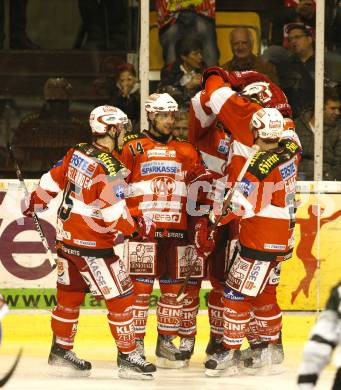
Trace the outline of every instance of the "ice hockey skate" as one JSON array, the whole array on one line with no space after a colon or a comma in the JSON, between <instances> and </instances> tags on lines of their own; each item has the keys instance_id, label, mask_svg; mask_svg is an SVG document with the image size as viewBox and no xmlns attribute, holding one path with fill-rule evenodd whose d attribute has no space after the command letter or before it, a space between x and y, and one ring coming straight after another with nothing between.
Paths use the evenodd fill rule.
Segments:
<instances>
[{"instance_id":1,"label":"ice hockey skate","mask_svg":"<svg viewBox=\"0 0 341 390\"><path fill-rule=\"evenodd\" d=\"M145 353L144 342L144 338L136 338L135 340L137 348L137 349L142 357L144 358L142 359L146 359Z\"/></svg>"},{"instance_id":2,"label":"ice hockey skate","mask_svg":"<svg viewBox=\"0 0 341 390\"><path fill-rule=\"evenodd\" d=\"M78 358L75 353L71 350L64 349L59 347L55 344L53 344L48 358L49 370L50 375L60 376L83 377L90 375L92 366L90 362L83 360Z\"/></svg>"},{"instance_id":3,"label":"ice hockey skate","mask_svg":"<svg viewBox=\"0 0 341 390\"><path fill-rule=\"evenodd\" d=\"M221 337L213 336L211 335L205 351L206 353L206 358L205 362L211 358L215 352L216 352L220 349L221 345Z\"/></svg>"},{"instance_id":4,"label":"ice hockey skate","mask_svg":"<svg viewBox=\"0 0 341 390\"><path fill-rule=\"evenodd\" d=\"M221 346L219 350L212 355L210 359L206 361L205 366L206 370L204 375L211 377L216 377L221 376L224 371L228 376L232 376L238 374L238 370L239 350L232 350L224 348Z\"/></svg>"},{"instance_id":5,"label":"ice hockey skate","mask_svg":"<svg viewBox=\"0 0 341 390\"><path fill-rule=\"evenodd\" d=\"M243 360L243 373L250 375L274 375L283 372L283 368L281 363L283 362L284 358L283 348L281 344L271 344L267 345L261 344L260 346L251 350L251 356Z\"/></svg>"},{"instance_id":6,"label":"ice hockey skate","mask_svg":"<svg viewBox=\"0 0 341 390\"><path fill-rule=\"evenodd\" d=\"M180 343L179 349L182 355L183 360L185 361L185 365L188 366L189 362L194 351L195 341L195 337L183 338L185 337L181 338Z\"/></svg>"},{"instance_id":7,"label":"ice hockey skate","mask_svg":"<svg viewBox=\"0 0 341 390\"><path fill-rule=\"evenodd\" d=\"M119 351L117 356L118 376L124 379L135 379L150 380L154 379L154 374L156 371L156 367L151 363L145 360L138 349L137 349L129 353L123 353Z\"/></svg>"},{"instance_id":8,"label":"ice hockey skate","mask_svg":"<svg viewBox=\"0 0 341 390\"><path fill-rule=\"evenodd\" d=\"M181 368L186 366L186 364L182 354L180 350L175 346L173 342L174 336L164 335L158 335L156 350L156 366L162 368Z\"/></svg>"}]
</instances>

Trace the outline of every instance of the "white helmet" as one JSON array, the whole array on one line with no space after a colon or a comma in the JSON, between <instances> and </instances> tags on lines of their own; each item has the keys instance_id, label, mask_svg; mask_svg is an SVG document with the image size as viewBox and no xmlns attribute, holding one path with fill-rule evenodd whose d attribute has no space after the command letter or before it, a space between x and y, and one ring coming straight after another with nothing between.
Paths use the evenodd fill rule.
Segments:
<instances>
[{"instance_id":1,"label":"white helmet","mask_svg":"<svg viewBox=\"0 0 341 390\"><path fill-rule=\"evenodd\" d=\"M250 122L250 128L257 131L258 138L264 139L273 140L281 138L284 128L284 122L282 114L278 110L274 108L262 108L253 114L252 118Z\"/></svg>"},{"instance_id":2,"label":"white helmet","mask_svg":"<svg viewBox=\"0 0 341 390\"><path fill-rule=\"evenodd\" d=\"M89 121L93 134L98 135L105 135L109 129L110 125L127 124L129 121L127 115L123 111L118 108L111 106L106 105L104 106L100 106L95 108L90 114Z\"/></svg>"},{"instance_id":3,"label":"white helmet","mask_svg":"<svg viewBox=\"0 0 341 390\"><path fill-rule=\"evenodd\" d=\"M178 105L174 98L167 93L165 93L159 94L155 93L151 95L150 95L146 101L145 106L145 110L148 112L174 112L178 111Z\"/></svg>"}]
</instances>

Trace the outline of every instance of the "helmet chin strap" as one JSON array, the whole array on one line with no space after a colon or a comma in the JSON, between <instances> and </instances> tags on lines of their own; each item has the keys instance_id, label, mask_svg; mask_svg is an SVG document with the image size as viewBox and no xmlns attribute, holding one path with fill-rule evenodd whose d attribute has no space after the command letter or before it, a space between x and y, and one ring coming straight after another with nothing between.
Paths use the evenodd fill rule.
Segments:
<instances>
[{"instance_id":1,"label":"helmet chin strap","mask_svg":"<svg viewBox=\"0 0 341 390\"><path fill-rule=\"evenodd\" d=\"M114 144L114 149L112 150L118 150L118 145L119 147L118 142L119 135L116 130L115 133L113 135L109 132L113 129L115 129L115 127L116 126L112 125L107 133L108 135L112 140Z\"/></svg>"}]
</instances>

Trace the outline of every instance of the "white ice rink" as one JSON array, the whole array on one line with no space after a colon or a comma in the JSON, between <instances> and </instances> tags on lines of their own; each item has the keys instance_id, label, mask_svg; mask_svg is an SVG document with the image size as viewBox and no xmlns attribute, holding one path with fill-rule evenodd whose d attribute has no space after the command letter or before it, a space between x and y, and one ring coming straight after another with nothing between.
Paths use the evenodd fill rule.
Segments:
<instances>
[{"instance_id":1,"label":"white ice rink","mask_svg":"<svg viewBox=\"0 0 341 390\"><path fill-rule=\"evenodd\" d=\"M116 356L114 345L105 322L104 315L85 315L81 317L79 333L76 341L75 352L82 358L90 360L93 365L91 376L87 378L75 379L53 377L48 374L47 356L49 352L51 336L49 326L49 314L37 316L31 314L22 316L18 315L8 317L4 324L4 341L0 351L0 377L4 376L11 366L20 347L24 349L22 358L13 376L4 387L9 390L89 390L121 389L126 390L146 389L217 390L221 389L236 390L286 390L297 389L296 382L297 370L300 360L305 339L313 322L313 317L304 317L284 316L284 332L285 362L281 373L276 375L248 376L242 374L232 377L209 378L205 376L203 364L208 333L207 316L200 315L198 320L199 332L195 348L195 352L189 367L177 370L158 369L156 380L148 381L122 380L117 378L117 370L115 362ZM146 343L146 355L154 363L155 336L155 316L151 316L149 323L149 331ZM324 390L331 389L333 377L333 367L328 367L323 373L315 389Z\"/></svg>"}]
</instances>

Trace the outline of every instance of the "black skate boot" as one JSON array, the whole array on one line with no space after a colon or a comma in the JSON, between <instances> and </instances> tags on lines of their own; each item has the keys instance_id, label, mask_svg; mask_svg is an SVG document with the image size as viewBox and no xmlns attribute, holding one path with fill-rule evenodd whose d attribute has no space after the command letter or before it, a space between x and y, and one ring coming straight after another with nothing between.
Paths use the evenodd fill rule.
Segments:
<instances>
[{"instance_id":1,"label":"black skate boot","mask_svg":"<svg viewBox=\"0 0 341 390\"><path fill-rule=\"evenodd\" d=\"M164 335L158 335L156 350L156 366L162 368L182 368L186 365L181 352L173 343L174 336Z\"/></svg>"},{"instance_id":2,"label":"black skate boot","mask_svg":"<svg viewBox=\"0 0 341 390\"><path fill-rule=\"evenodd\" d=\"M82 377L90 375L92 366L90 362L80 359L76 355L73 351L61 348L54 344L51 349L48 359L48 363L50 367L49 372L51 375L62 376L69 376Z\"/></svg>"},{"instance_id":3,"label":"black skate boot","mask_svg":"<svg viewBox=\"0 0 341 390\"><path fill-rule=\"evenodd\" d=\"M213 354L219 350L221 346L221 342L222 338L220 337L211 335L208 343L206 349L206 361L210 359Z\"/></svg>"},{"instance_id":4,"label":"black skate boot","mask_svg":"<svg viewBox=\"0 0 341 390\"><path fill-rule=\"evenodd\" d=\"M216 377L221 375L225 371L227 371L227 374L231 376L238 374L238 366L239 354L240 354L239 350L235 350L227 349L222 346L220 346L219 350L212 355L210 359L206 361L205 366L206 370L204 375L211 377Z\"/></svg>"},{"instance_id":5,"label":"black skate boot","mask_svg":"<svg viewBox=\"0 0 341 390\"><path fill-rule=\"evenodd\" d=\"M185 362L186 366L188 366L189 362L194 351L195 341L195 337L190 337L186 338L182 337L180 341L179 351L182 353L182 358Z\"/></svg>"},{"instance_id":6,"label":"black skate boot","mask_svg":"<svg viewBox=\"0 0 341 390\"><path fill-rule=\"evenodd\" d=\"M119 351L117 356L118 376L125 379L140 379L149 380L154 379L154 375L153 375L156 371L156 367L151 363L145 360L142 356L137 347L137 349L129 353L123 353Z\"/></svg>"}]
</instances>

